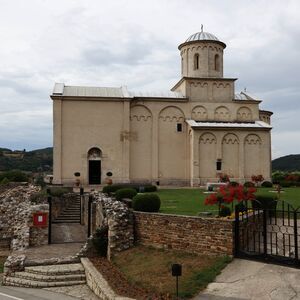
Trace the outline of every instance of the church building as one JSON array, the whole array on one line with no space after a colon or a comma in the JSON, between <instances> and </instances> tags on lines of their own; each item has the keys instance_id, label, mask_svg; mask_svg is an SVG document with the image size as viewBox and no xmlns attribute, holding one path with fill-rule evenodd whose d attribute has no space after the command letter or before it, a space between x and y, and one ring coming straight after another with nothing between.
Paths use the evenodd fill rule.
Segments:
<instances>
[{"instance_id":1,"label":"church building","mask_svg":"<svg viewBox=\"0 0 300 300\"><path fill-rule=\"evenodd\" d=\"M80 173L80 183L85 186L103 185L108 174L114 183L153 183L164 185L197 186L210 182L217 182L221 175L228 175L231 181L245 182L250 180L252 175L263 175L266 181L271 179L271 130L270 119L272 112L258 109L262 101L244 91L236 95L234 86L236 78L223 78L223 53L226 46L215 35L202 31L192 35L178 47L181 58L181 78L170 91L164 94L134 93L124 87L97 87L69 86L62 83L56 83L52 94L54 122L54 184L74 185L76 173Z\"/></svg>"}]
</instances>

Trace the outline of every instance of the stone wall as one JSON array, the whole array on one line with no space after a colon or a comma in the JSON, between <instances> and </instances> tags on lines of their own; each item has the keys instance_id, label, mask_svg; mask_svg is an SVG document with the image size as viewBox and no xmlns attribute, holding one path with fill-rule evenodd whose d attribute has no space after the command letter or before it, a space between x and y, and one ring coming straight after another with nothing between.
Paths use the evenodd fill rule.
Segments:
<instances>
[{"instance_id":1,"label":"stone wall","mask_svg":"<svg viewBox=\"0 0 300 300\"><path fill-rule=\"evenodd\" d=\"M33 205L30 200L30 196L40 191L39 187L28 184L25 185L19 186L10 189L0 194L0 239L11 239L11 250L22 250L27 248L31 245L35 246L47 243L48 239L48 227L42 228L33 228L33 212L49 212L48 206L47 204Z\"/></svg>"},{"instance_id":2,"label":"stone wall","mask_svg":"<svg viewBox=\"0 0 300 300\"><path fill-rule=\"evenodd\" d=\"M233 255L234 251L234 221L225 219L215 218L208 218L185 216L171 215L155 213L134 212L135 236L135 241L144 245L168 249L182 250L187 252L210 255Z\"/></svg>"},{"instance_id":3,"label":"stone wall","mask_svg":"<svg viewBox=\"0 0 300 300\"><path fill-rule=\"evenodd\" d=\"M133 215L131 210L123 203L112 198L108 197L101 193L96 193L96 192L92 194L94 199L92 209L93 207L93 220L92 229L100 228L103 226L108 226L108 259L110 259L116 252L120 252L133 246L134 238L133 219Z\"/></svg>"}]
</instances>

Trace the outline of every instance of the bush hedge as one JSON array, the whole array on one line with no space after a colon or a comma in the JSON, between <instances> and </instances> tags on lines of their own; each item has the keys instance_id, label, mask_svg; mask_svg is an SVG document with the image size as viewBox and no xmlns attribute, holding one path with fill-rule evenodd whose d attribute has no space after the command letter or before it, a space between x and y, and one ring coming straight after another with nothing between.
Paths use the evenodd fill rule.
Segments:
<instances>
[{"instance_id":1,"label":"bush hedge","mask_svg":"<svg viewBox=\"0 0 300 300\"><path fill-rule=\"evenodd\" d=\"M244 183L244 187L255 187L255 184L253 183L254 182L248 181Z\"/></svg>"},{"instance_id":2,"label":"bush hedge","mask_svg":"<svg viewBox=\"0 0 300 300\"><path fill-rule=\"evenodd\" d=\"M268 181L264 181L263 183L262 181L261 187L266 187L270 188L274 186L273 185L272 182Z\"/></svg>"},{"instance_id":3,"label":"bush hedge","mask_svg":"<svg viewBox=\"0 0 300 300\"><path fill-rule=\"evenodd\" d=\"M134 210L138 211L147 212L158 212L160 208L161 203L160 198L157 194L150 194L147 193L143 194L139 194L134 197L133 200L132 206Z\"/></svg>"},{"instance_id":4,"label":"bush hedge","mask_svg":"<svg viewBox=\"0 0 300 300\"><path fill-rule=\"evenodd\" d=\"M219 214L220 217L224 217L232 215L231 214L231 209L227 206L221 206Z\"/></svg>"},{"instance_id":5,"label":"bush hedge","mask_svg":"<svg viewBox=\"0 0 300 300\"><path fill-rule=\"evenodd\" d=\"M116 199L120 201L121 200L125 198L133 199L133 197L137 195L137 191L135 189L131 188L125 188L117 190L116 194L115 195Z\"/></svg>"},{"instance_id":6,"label":"bush hedge","mask_svg":"<svg viewBox=\"0 0 300 300\"><path fill-rule=\"evenodd\" d=\"M253 201L252 202L252 207L255 209L270 209L275 210L277 205L277 195L257 195L255 200Z\"/></svg>"},{"instance_id":7,"label":"bush hedge","mask_svg":"<svg viewBox=\"0 0 300 300\"><path fill-rule=\"evenodd\" d=\"M240 185L239 184L239 183L235 181L231 181L230 183L229 181L229 186L235 187Z\"/></svg>"},{"instance_id":8,"label":"bush hedge","mask_svg":"<svg viewBox=\"0 0 300 300\"><path fill-rule=\"evenodd\" d=\"M28 182L28 175L21 171L15 170L14 171L10 171L4 172L0 174L0 181L1 181L5 178L6 178L11 182Z\"/></svg>"},{"instance_id":9,"label":"bush hedge","mask_svg":"<svg viewBox=\"0 0 300 300\"><path fill-rule=\"evenodd\" d=\"M128 188L134 189L139 193L146 193L153 192L157 191L157 187L153 185L148 184L144 185L133 184L127 183L129 184L116 184L108 185L103 187L102 192L107 194L110 195L113 193L116 193L118 190Z\"/></svg>"},{"instance_id":10,"label":"bush hedge","mask_svg":"<svg viewBox=\"0 0 300 300\"><path fill-rule=\"evenodd\" d=\"M69 193L73 190L69 188L56 187L52 187L48 190L50 191L49 194L54 197L62 197L64 194Z\"/></svg>"}]
</instances>

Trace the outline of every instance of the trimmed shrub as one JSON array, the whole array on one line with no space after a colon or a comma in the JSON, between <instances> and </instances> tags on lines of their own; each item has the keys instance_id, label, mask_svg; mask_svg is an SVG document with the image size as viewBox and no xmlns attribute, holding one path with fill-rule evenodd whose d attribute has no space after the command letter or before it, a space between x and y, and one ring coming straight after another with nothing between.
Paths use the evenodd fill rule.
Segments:
<instances>
[{"instance_id":1,"label":"trimmed shrub","mask_svg":"<svg viewBox=\"0 0 300 300\"><path fill-rule=\"evenodd\" d=\"M233 187L239 186L239 183L234 181L230 181L232 182L229 182L229 185Z\"/></svg>"},{"instance_id":2,"label":"trimmed shrub","mask_svg":"<svg viewBox=\"0 0 300 300\"><path fill-rule=\"evenodd\" d=\"M244 183L244 187L255 187L255 184L253 183L254 182L248 181Z\"/></svg>"},{"instance_id":3,"label":"trimmed shrub","mask_svg":"<svg viewBox=\"0 0 300 300\"><path fill-rule=\"evenodd\" d=\"M222 217L230 216L231 214L231 210L228 206L224 206L222 205L220 209L219 216Z\"/></svg>"},{"instance_id":4,"label":"trimmed shrub","mask_svg":"<svg viewBox=\"0 0 300 300\"><path fill-rule=\"evenodd\" d=\"M41 192L33 194L30 196L30 200L32 204L38 204L47 203L47 195L46 190L42 190Z\"/></svg>"},{"instance_id":5,"label":"trimmed shrub","mask_svg":"<svg viewBox=\"0 0 300 300\"><path fill-rule=\"evenodd\" d=\"M146 193L144 194L139 194L134 197L132 205L134 210L138 211L149 212L158 212L160 208L161 202L159 196L156 194L150 194Z\"/></svg>"},{"instance_id":6,"label":"trimmed shrub","mask_svg":"<svg viewBox=\"0 0 300 300\"><path fill-rule=\"evenodd\" d=\"M287 188L293 186L293 182L289 181L280 181L279 184L281 187Z\"/></svg>"},{"instance_id":7,"label":"trimmed shrub","mask_svg":"<svg viewBox=\"0 0 300 300\"><path fill-rule=\"evenodd\" d=\"M157 186L151 185L148 185L144 186L144 189L146 193L155 192L157 191Z\"/></svg>"},{"instance_id":8,"label":"trimmed shrub","mask_svg":"<svg viewBox=\"0 0 300 300\"><path fill-rule=\"evenodd\" d=\"M275 210L277 205L277 195L257 195L255 200L253 201L252 202L252 207L255 209L268 209Z\"/></svg>"},{"instance_id":9,"label":"trimmed shrub","mask_svg":"<svg viewBox=\"0 0 300 300\"><path fill-rule=\"evenodd\" d=\"M128 183L126 184L116 184L108 185L103 187L102 192L107 194L110 195L113 193L116 193L118 190L127 188L135 189L137 193L153 192L157 191L157 187L152 185L142 185Z\"/></svg>"},{"instance_id":10,"label":"trimmed shrub","mask_svg":"<svg viewBox=\"0 0 300 300\"><path fill-rule=\"evenodd\" d=\"M107 226L103 226L105 227L97 228L93 236L93 239L92 239L94 247L97 252L100 256L105 257L107 256L108 242L108 228Z\"/></svg>"},{"instance_id":11,"label":"trimmed shrub","mask_svg":"<svg viewBox=\"0 0 300 300\"><path fill-rule=\"evenodd\" d=\"M135 195L136 197L137 193L135 189L131 188L123 188L125 189L121 189L117 190L116 194L115 195L117 200L119 200L119 201L125 198L127 198L132 199Z\"/></svg>"},{"instance_id":12,"label":"trimmed shrub","mask_svg":"<svg viewBox=\"0 0 300 300\"><path fill-rule=\"evenodd\" d=\"M272 182L268 181L264 181L263 183L262 181L261 187L266 187L270 188L274 186L273 185Z\"/></svg>"}]
</instances>

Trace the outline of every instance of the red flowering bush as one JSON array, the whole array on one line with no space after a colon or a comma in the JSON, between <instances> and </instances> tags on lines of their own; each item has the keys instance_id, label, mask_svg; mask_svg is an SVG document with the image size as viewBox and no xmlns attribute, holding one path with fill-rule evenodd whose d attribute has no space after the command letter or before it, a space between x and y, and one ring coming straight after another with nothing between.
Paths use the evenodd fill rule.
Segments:
<instances>
[{"instance_id":1,"label":"red flowering bush","mask_svg":"<svg viewBox=\"0 0 300 300\"><path fill-rule=\"evenodd\" d=\"M260 182L264 181L264 177L261 175L252 175L251 178L251 180L257 184Z\"/></svg>"},{"instance_id":2,"label":"red flowering bush","mask_svg":"<svg viewBox=\"0 0 300 300\"><path fill-rule=\"evenodd\" d=\"M296 182L300 180L300 176L296 174L288 174L285 178L286 181Z\"/></svg>"},{"instance_id":3,"label":"red flowering bush","mask_svg":"<svg viewBox=\"0 0 300 300\"><path fill-rule=\"evenodd\" d=\"M230 181L229 176L226 174L220 174L219 177L220 182L224 182L225 183Z\"/></svg>"},{"instance_id":4,"label":"red flowering bush","mask_svg":"<svg viewBox=\"0 0 300 300\"><path fill-rule=\"evenodd\" d=\"M251 200L255 200L255 196L256 188L252 187L248 187L248 188L241 185L236 186L232 186L229 185L225 186L221 186L218 192L213 194L210 194L205 200L205 205L219 205L219 210L221 206L221 204L228 204L232 203L236 200L238 202Z\"/></svg>"}]
</instances>

